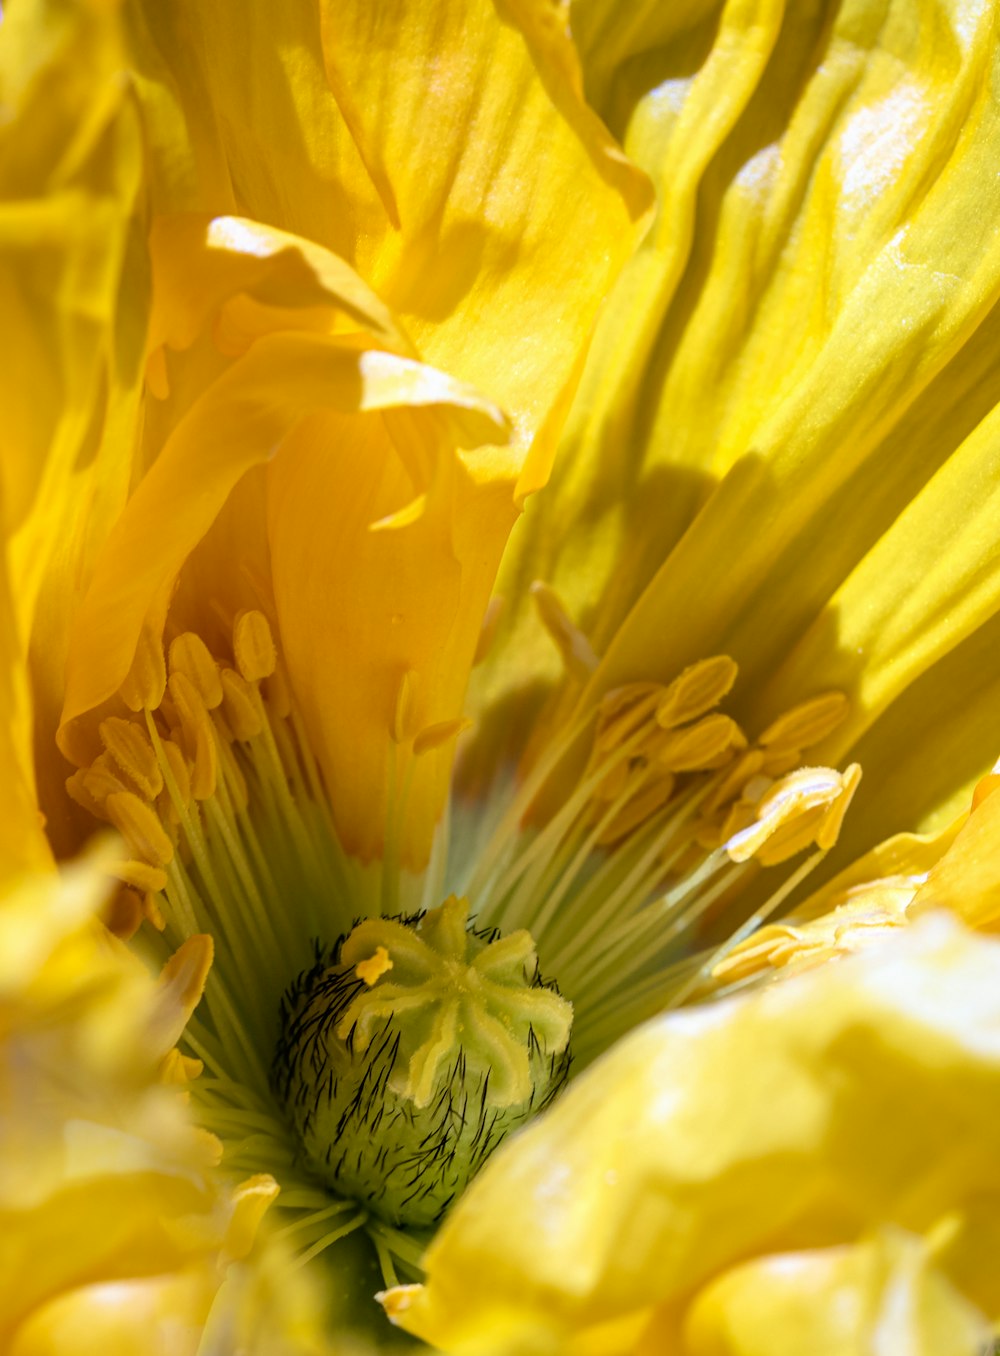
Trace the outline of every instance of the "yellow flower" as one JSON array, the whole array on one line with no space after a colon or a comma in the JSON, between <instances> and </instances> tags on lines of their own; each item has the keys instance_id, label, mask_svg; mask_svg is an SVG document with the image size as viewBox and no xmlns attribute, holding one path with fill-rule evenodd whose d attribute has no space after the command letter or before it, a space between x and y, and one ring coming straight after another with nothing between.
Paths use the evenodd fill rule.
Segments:
<instances>
[{"instance_id":1,"label":"yellow flower","mask_svg":"<svg viewBox=\"0 0 1000 1356\"><path fill-rule=\"evenodd\" d=\"M167 1039L146 1029L143 978L96 926L55 967L86 994L106 955L140 996L99 1007L117 1063L88 1046L79 1060L94 1090L87 1124L120 1115L144 1155L164 1153L147 1105L189 1143L178 1094L149 1086L157 1060L223 1157L176 1173L177 1185L87 1186L126 1234L133 1206L175 1249L106 1262L80 1237L43 1298L13 1294L0 1311L29 1354L68 1341L135 1344L179 1316L193 1349L316 1349L312 1306L322 1290L328 1330L392 1337L370 1296L386 1284L391 1315L449 1349L476 1351L861 1349L876 1327L896 1349L970 1350L996 1315L995 1294L971 1256L991 1238L993 1056L969 1031L989 1018L993 948L929 923L885 949L714 1008L640 1022L801 951L837 952L858 919L771 924L841 838L870 849L890 821L940 825L984 770L982 664L995 624L993 308L1000 268L993 232L992 8L855 2L832 10L735 0L718 11L529 0L292 4L14 0L0 30L0 285L9 317L0 369L11 437L3 456L3 876L46 899L62 897L51 869L103 824L115 832L107 926L184 993ZM989 798L933 869L934 902L992 917ZM101 1292L115 1328L72 1306L81 1259L106 1282L168 1277L154 1296ZM925 1096L949 1108L901 1153L897 1141ZM81 1117L75 1104L50 1106L49 1133L68 1144ZM32 952L32 926L13 896L10 955ZM263 1207L274 1254L250 1246ZM303 1290L287 1280L280 1248L293 1251ZM230 1267L232 1218L248 1267ZM451 764L469 712L457 794ZM23 1149L45 1165L44 1132Z\"/></svg>"}]
</instances>

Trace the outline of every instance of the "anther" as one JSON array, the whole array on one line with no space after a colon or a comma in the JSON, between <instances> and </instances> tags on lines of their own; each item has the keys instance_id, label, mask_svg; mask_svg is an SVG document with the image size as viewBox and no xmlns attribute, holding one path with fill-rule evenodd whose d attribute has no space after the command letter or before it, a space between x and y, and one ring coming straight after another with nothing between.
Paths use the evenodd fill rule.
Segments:
<instances>
[{"instance_id":1,"label":"anther","mask_svg":"<svg viewBox=\"0 0 1000 1356\"><path fill-rule=\"evenodd\" d=\"M173 846L154 810L132 792L120 791L106 797L105 806L108 817L137 856L155 866L166 866L171 862L174 852Z\"/></svg>"},{"instance_id":2,"label":"anther","mask_svg":"<svg viewBox=\"0 0 1000 1356\"><path fill-rule=\"evenodd\" d=\"M191 799L191 785L190 774L187 761L180 747L171 740L161 740L161 747L170 773L174 783L172 791L176 791L182 806L187 806Z\"/></svg>"},{"instance_id":3,"label":"anther","mask_svg":"<svg viewBox=\"0 0 1000 1356\"><path fill-rule=\"evenodd\" d=\"M378 945L372 957L356 962L354 969L356 975L370 987L374 985L383 975L393 968L394 964L385 946Z\"/></svg>"},{"instance_id":4,"label":"anther","mask_svg":"<svg viewBox=\"0 0 1000 1356\"><path fill-rule=\"evenodd\" d=\"M199 691L182 671L174 671L170 676L168 689L177 709L181 723L185 744L192 763L191 780L191 793L196 800L206 800L214 793L217 774L216 744L212 723Z\"/></svg>"},{"instance_id":5,"label":"anther","mask_svg":"<svg viewBox=\"0 0 1000 1356\"><path fill-rule=\"evenodd\" d=\"M472 725L472 720L463 717L444 721L426 726L417 733L413 741L413 752L417 757L442 746Z\"/></svg>"},{"instance_id":6,"label":"anther","mask_svg":"<svg viewBox=\"0 0 1000 1356\"><path fill-rule=\"evenodd\" d=\"M559 650L567 671L574 677L586 682L598 666L599 660L586 636L571 620L561 600L553 589L542 581L536 581L530 587L541 621Z\"/></svg>"},{"instance_id":7,"label":"anther","mask_svg":"<svg viewBox=\"0 0 1000 1356\"><path fill-rule=\"evenodd\" d=\"M844 693L837 691L831 691L817 696L789 710L772 723L759 738L759 744L767 749L774 746L795 750L810 748L819 743L841 724L849 712L849 701Z\"/></svg>"},{"instance_id":8,"label":"anther","mask_svg":"<svg viewBox=\"0 0 1000 1356\"><path fill-rule=\"evenodd\" d=\"M218 664L199 635L192 632L185 632L175 638L170 645L169 660L171 675L182 674L196 690L206 708L211 711L222 703L223 693Z\"/></svg>"},{"instance_id":9,"label":"anther","mask_svg":"<svg viewBox=\"0 0 1000 1356\"><path fill-rule=\"evenodd\" d=\"M720 757L726 757L732 752L746 747L746 741L735 721L721 713L712 713L690 726L672 730L663 737L656 750L656 761L673 772L691 771L711 768Z\"/></svg>"},{"instance_id":10,"label":"anther","mask_svg":"<svg viewBox=\"0 0 1000 1356\"><path fill-rule=\"evenodd\" d=\"M236 741L245 742L256 737L262 731L262 720L259 705L255 698L255 689L241 674L231 669L222 670L221 681L224 695L222 711Z\"/></svg>"},{"instance_id":11,"label":"anther","mask_svg":"<svg viewBox=\"0 0 1000 1356\"><path fill-rule=\"evenodd\" d=\"M247 610L237 615L233 629L233 652L238 670L248 682L257 682L270 677L275 672L277 660L276 649L269 624L264 614L257 610Z\"/></svg>"},{"instance_id":12,"label":"anther","mask_svg":"<svg viewBox=\"0 0 1000 1356\"><path fill-rule=\"evenodd\" d=\"M860 767L854 763L842 774L830 768L802 768L776 783L765 792L756 806L754 822L729 838L724 850L734 862L744 862L755 856L763 865L776 864L813 842L825 850L835 842L848 805L860 780ZM748 787L748 799L752 798L752 788Z\"/></svg>"},{"instance_id":13,"label":"anther","mask_svg":"<svg viewBox=\"0 0 1000 1356\"><path fill-rule=\"evenodd\" d=\"M113 794L131 790L106 752L98 757L90 767L79 771L68 779L67 788L72 796L81 804L86 806L88 801L96 803L101 817L105 817L104 805L108 797Z\"/></svg>"},{"instance_id":14,"label":"anther","mask_svg":"<svg viewBox=\"0 0 1000 1356\"><path fill-rule=\"evenodd\" d=\"M676 778L669 772L665 775L661 775L626 801L622 808L602 831L597 840L600 846L610 845L624 838L667 804L673 794Z\"/></svg>"},{"instance_id":15,"label":"anther","mask_svg":"<svg viewBox=\"0 0 1000 1356\"><path fill-rule=\"evenodd\" d=\"M668 728L692 721L712 709L731 689L738 673L738 665L727 655L717 655L698 662L688 667L665 688L656 710L656 719L661 726Z\"/></svg>"},{"instance_id":16,"label":"anther","mask_svg":"<svg viewBox=\"0 0 1000 1356\"><path fill-rule=\"evenodd\" d=\"M128 708L137 713L144 710L152 711L158 708L162 699L167 679L165 658L160 637L145 623L140 633L130 670L119 690L123 700Z\"/></svg>"},{"instance_id":17,"label":"anther","mask_svg":"<svg viewBox=\"0 0 1000 1356\"><path fill-rule=\"evenodd\" d=\"M148 800L153 800L163 788L163 778L155 753L145 732L134 722L117 717L108 717L100 723L99 734L104 747L120 770Z\"/></svg>"},{"instance_id":18,"label":"anther","mask_svg":"<svg viewBox=\"0 0 1000 1356\"><path fill-rule=\"evenodd\" d=\"M167 887L167 876L161 867L151 866L146 862L133 859L112 863L109 868L110 873L124 883L142 892L161 892Z\"/></svg>"}]
</instances>

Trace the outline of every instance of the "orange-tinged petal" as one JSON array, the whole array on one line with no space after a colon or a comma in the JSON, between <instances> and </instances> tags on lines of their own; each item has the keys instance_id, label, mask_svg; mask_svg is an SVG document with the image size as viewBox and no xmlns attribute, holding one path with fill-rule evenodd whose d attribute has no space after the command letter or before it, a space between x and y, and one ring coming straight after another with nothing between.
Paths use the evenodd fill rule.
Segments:
<instances>
[{"instance_id":1,"label":"orange-tinged petal","mask_svg":"<svg viewBox=\"0 0 1000 1356\"><path fill-rule=\"evenodd\" d=\"M412 743L423 729L460 718L464 690L496 564L515 513L508 486L477 487L470 466L476 452L455 461L446 453L418 516L386 529L384 519L411 500L415 490L395 452L389 425L326 419L310 422L269 469L269 518L273 587L282 640L297 695L329 785L337 827L348 849L367 859L379 852L387 836L395 839L405 864L421 865L447 793L454 737L416 758ZM406 704L404 728L397 728L398 697L405 682L413 697ZM387 822L392 796L394 823Z\"/></svg>"},{"instance_id":2,"label":"orange-tinged petal","mask_svg":"<svg viewBox=\"0 0 1000 1356\"><path fill-rule=\"evenodd\" d=\"M0 339L0 392L5 428L0 464L4 558L0 603L4 661L2 783L2 870L43 862L47 854L33 802L40 796L57 846L66 839L59 816L65 768L52 743L60 699L69 617L102 539L126 492L130 470L130 435L141 376L148 273L138 222L141 185L141 140L136 110L120 77L121 56L116 6L72 4L55 20L50 6L26 3L5 13L0 38L0 308L5 316Z\"/></svg>"},{"instance_id":3,"label":"orange-tinged petal","mask_svg":"<svg viewBox=\"0 0 1000 1356\"><path fill-rule=\"evenodd\" d=\"M503 416L469 389L412 360L357 347L346 340L286 332L261 338L216 381L183 417L116 524L75 622L60 739L64 751L72 748L71 721L111 697L128 672L146 615L163 620L173 583L187 555L207 531L232 488L247 470L270 459L287 435L309 410L337 408L362 415L407 405L434 412L462 443L504 436Z\"/></svg>"}]
</instances>

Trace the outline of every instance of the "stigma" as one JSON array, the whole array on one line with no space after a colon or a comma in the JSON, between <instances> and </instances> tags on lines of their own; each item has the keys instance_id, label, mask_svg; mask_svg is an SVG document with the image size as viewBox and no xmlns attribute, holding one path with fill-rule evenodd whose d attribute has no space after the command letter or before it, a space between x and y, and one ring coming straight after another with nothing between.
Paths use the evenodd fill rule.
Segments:
<instances>
[{"instance_id":1,"label":"stigma","mask_svg":"<svg viewBox=\"0 0 1000 1356\"><path fill-rule=\"evenodd\" d=\"M365 919L296 980L286 995L272 1079L314 1174L392 1225L410 1227L433 1226L502 1139L551 1101L568 1076L572 1005L540 976L534 941L524 929L505 935L470 928L468 901L452 896L442 906L414 916Z\"/></svg>"}]
</instances>

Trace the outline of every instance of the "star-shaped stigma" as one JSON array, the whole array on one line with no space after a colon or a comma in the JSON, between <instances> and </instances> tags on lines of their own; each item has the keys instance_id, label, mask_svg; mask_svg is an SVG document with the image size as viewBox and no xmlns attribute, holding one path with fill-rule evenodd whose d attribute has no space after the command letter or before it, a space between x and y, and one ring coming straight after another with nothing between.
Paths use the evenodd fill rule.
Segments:
<instances>
[{"instance_id":1,"label":"star-shaped stigma","mask_svg":"<svg viewBox=\"0 0 1000 1356\"><path fill-rule=\"evenodd\" d=\"M343 942L339 959L370 987L355 996L338 1021L335 1034L361 1056L389 1023L399 1036L399 1049L388 1087L420 1107L428 1106L445 1072L460 1053L469 1075L481 1075L487 1104L502 1108L528 1102L534 1089L531 1054L560 1055L567 1047L572 1023L573 1005L539 980L536 946L525 929L503 936L469 931L469 901L454 896L424 915L414 928L394 919L364 919Z\"/></svg>"}]
</instances>

